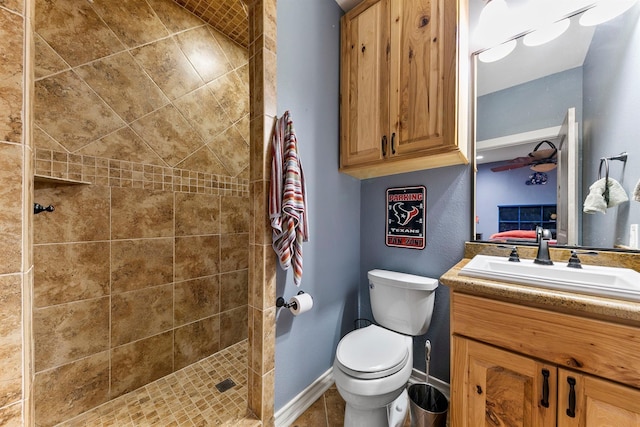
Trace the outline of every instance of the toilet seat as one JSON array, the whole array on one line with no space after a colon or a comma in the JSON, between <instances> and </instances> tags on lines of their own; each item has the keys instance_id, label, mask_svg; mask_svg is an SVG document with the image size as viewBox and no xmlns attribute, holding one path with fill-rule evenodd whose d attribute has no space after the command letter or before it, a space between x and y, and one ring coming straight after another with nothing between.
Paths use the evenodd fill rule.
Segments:
<instances>
[{"instance_id":1,"label":"toilet seat","mask_svg":"<svg viewBox=\"0 0 640 427\"><path fill-rule=\"evenodd\" d=\"M376 325L372 325L365 328L354 330L341 339L338 345L336 355L336 361L339 368L348 375L361 379L375 379L385 377L398 372L405 366L409 358L411 338L383 328Z\"/></svg>"}]
</instances>

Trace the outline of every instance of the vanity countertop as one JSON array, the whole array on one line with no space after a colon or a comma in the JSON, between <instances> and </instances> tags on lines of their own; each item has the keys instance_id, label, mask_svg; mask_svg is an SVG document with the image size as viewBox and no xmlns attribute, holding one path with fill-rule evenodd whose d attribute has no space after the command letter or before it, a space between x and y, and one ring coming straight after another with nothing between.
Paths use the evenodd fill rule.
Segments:
<instances>
[{"instance_id":1,"label":"vanity countertop","mask_svg":"<svg viewBox=\"0 0 640 427\"><path fill-rule=\"evenodd\" d=\"M491 280L459 275L461 269L469 262L471 258L465 258L440 277L440 282L448 287L453 291L536 307L569 314L573 314L598 319L633 325L640 326L640 303L609 298L579 294Z\"/></svg>"}]
</instances>

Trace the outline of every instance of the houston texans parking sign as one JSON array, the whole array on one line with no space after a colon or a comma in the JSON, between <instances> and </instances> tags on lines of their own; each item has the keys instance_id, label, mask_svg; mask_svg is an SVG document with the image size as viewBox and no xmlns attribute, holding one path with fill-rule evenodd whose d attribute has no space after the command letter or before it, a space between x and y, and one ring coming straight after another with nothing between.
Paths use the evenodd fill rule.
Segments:
<instances>
[{"instance_id":1,"label":"houston texans parking sign","mask_svg":"<svg viewBox=\"0 0 640 427\"><path fill-rule=\"evenodd\" d=\"M387 205L386 224L386 246L418 249L424 249L426 242L425 229L426 231L426 189L423 185L410 187L388 188L386 194Z\"/></svg>"}]
</instances>

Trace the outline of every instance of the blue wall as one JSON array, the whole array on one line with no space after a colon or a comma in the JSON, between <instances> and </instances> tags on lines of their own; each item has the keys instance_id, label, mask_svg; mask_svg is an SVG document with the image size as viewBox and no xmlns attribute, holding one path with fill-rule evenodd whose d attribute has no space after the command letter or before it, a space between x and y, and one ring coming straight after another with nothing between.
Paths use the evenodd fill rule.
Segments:
<instances>
[{"instance_id":1,"label":"blue wall","mask_svg":"<svg viewBox=\"0 0 640 427\"><path fill-rule=\"evenodd\" d=\"M566 115L568 107L576 107L576 119L580 124L582 120L582 67L578 67L516 86L479 97L477 101L477 114L476 133L478 141L534 130L561 125Z\"/></svg>"},{"instance_id":2,"label":"blue wall","mask_svg":"<svg viewBox=\"0 0 640 427\"><path fill-rule=\"evenodd\" d=\"M480 221L476 224L476 233L483 233L482 240L488 240L492 234L498 232L498 205L556 204L557 184L556 175L556 169L547 172L548 182L543 185L526 185L526 182L534 172L527 167L499 172L492 172L490 168L504 163L498 162L479 165L476 177L476 215Z\"/></svg>"},{"instance_id":3,"label":"blue wall","mask_svg":"<svg viewBox=\"0 0 640 427\"><path fill-rule=\"evenodd\" d=\"M583 201L590 185L597 179L600 157L610 157L626 150L630 156L626 164L617 161L610 164L610 177L619 181L630 197L640 178L640 127L638 123L640 105L640 4L636 4L629 12L598 27L584 65L584 123ZM632 201L608 210L607 214L583 215L583 244L588 246L609 247L620 244L629 245L629 224L640 224L640 203Z\"/></svg>"},{"instance_id":4,"label":"blue wall","mask_svg":"<svg viewBox=\"0 0 640 427\"><path fill-rule=\"evenodd\" d=\"M338 173L339 115L339 64L340 38L339 21L342 11L333 0L278 0L277 5L277 91L279 116L287 109L291 111L299 143L299 149L305 174L308 198L310 241L304 244L304 271L301 289L314 296L314 306L311 311L294 318L288 310L280 310L276 324L276 365L275 410L279 409L331 367L338 341L351 327L353 319L357 317L357 295L360 279L360 181ZM278 270L277 294L289 297L299 291L293 284L290 271L286 272Z\"/></svg>"},{"instance_id":5,"label":"blue wall","mask_svg":"<svg viewBox=\"0 0 640 427\"><path fill-rule=\"evenodd\" d=\"M391 270L437 278L462 259L464 254L464 242L468 240L471 234L470 216L471 212L471 168L467 166L454 166L366 180L362 182L361 202L361 263L360 276L361 316L372 319L368 293L367 271L376 268ZM385 241L386 206L385 201L386 189L392 187L412 186L423 185L427 188L427 205L426 248L421 250L387 247ZM424 343L427 338L431 341L433 350L430 369L433 376L445 381L449 382L450 337L449 320L449 291L447 287L440 285L437 290L432 323L425 336L414 338L414 367L424 371L425 367Z\"/></svg>"}]
</instances>

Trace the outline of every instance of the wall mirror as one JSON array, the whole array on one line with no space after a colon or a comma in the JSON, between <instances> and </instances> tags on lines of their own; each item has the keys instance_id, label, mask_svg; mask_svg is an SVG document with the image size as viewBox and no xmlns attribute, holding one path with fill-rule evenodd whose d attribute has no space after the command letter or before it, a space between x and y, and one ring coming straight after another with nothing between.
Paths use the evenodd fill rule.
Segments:
<instances>
[{"instance_id":1,"label":"wall mirror","mask_svg":"<svg viewBox=\"0 0 640 427\"><path fill-rule=\"evenodd\" d=\"M634 200L633 194L640 181L640 30L640 1L624 13L601 24L585 26L580 23L593 7L583 7L581 11L564 15L568 26L560 36L542 45L531 30L512 40L515 47L505 58L488 62L480 60L489 50L478 51L472 55L475 67L475 143L476 155L474 240L505 243L534 243L531 233L537 224L551 229L558 245L635 250L630 226L640 223L640 202ZM628 201L592 214L582 213L592 183L605 176L607 165L609 177L617 181L628 197ZM626 160L622 160L620 153L626 153Z\"/></svg>"}]
</instances>

